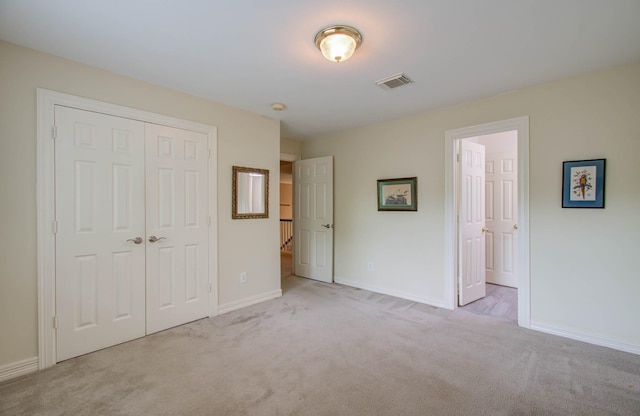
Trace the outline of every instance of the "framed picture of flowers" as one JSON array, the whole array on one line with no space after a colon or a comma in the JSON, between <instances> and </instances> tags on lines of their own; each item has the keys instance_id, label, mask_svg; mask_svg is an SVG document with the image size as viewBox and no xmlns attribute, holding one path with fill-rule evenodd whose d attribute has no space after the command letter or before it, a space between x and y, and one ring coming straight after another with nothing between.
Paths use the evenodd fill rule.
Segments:
<instances>
[{"instance_id":1,"label":"framed picture of flowers","mask_svg":"<svg viewBox=\"0 0 640 416\"><path fill-rule=\"evenodd\" d=\"M562 208L604 208L605 194L605 165L606 159L591 159L593 160L569 161L563 162Z\"/></svg>"}]
</instances>

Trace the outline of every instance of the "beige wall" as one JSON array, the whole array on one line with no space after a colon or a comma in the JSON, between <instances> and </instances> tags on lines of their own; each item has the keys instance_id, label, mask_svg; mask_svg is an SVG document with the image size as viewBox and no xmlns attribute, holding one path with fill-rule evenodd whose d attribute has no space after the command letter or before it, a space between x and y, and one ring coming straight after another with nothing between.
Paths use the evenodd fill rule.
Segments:
<instances>
[{"instance_id":1,"label":"beige wall","mask_svg":"<svg viewBox=\"0 0 640 416\"><path fill-rule=\"evenodd\" d=\"M280 151L279 122L216 103L6 43L0 41L0 194L2 199L0 209L0 366L37 356L36 207L36 87L44 88L211 125L218 127L218 197L219 263L217 267L219 279L219 306L225 304L280 289L279 258L279 230L277 214L263 220L231 220L231 165L252 166L278 172ZM270 182L270 206L277 207L279 199L279 182L275 180ZM239 274L242 270L248 272L248 282L240 285Z\"/></svg>"},{"instance_id":2,"label":"beige wall","mask_svg":"<svg viewBox=\"0 0 640 416\"><path fill-rule=\"evenodd\" d=\"M300 141L290 139L282 138L280 140L280 149L281 153L298 156L302 155L301 154L302 145Z\"/></svg>"},{"instance_id":3,"label":"beige wall","mask_svg":"<svg viewBox=\"0 0 640 416\"><path fill-rule=\"evenodd\" d=\"M335 277L343 281L437 304L445 304L443 247L444 239L444 156L445 131L454 129L523 116L530 116L530 213L531 313L532 324L551 330L620 346L624 349L640 351L640 335L637 319L640 314L640 273L638 265L640 222L640 182L637 174L640 151L640 63L635 63L398 120L358 128L303 143L302 156L306 158L330 155L335 156ZM562 161L607 158L606 209L561 209ZM418 176L419 212L376 212L376 179ZM374 262L374 271L367 271L367 262Z\"/></svg>"}]
</instances>

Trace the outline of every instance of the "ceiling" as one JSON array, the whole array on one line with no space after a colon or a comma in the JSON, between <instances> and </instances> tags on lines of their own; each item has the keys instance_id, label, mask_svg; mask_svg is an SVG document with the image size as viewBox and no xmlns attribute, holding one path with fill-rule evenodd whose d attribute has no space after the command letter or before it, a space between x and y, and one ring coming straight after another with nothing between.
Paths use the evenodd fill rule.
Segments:
<instances>
[{"instance_id":1,"label":"ceiling","mask_svg":"<svg viewBox=\"0 0 640 416\"><path fill-rule=\"evenodd\" d=\"M349 128L418 113L619 64L640 60L640 0L334 0L316 1L294 0L121 0L99 1L73 0L0 0L0 39L205 98L280 120L282 137L303 140ZM362 31L363 43L350 60L340 63L327 62L313 44L317 30L330 24L350 24ZM416 83L387 91L375 86L375 81L404 72ZM273 102L283 102L288 108L278 113L270 108Z\"/></svg>"}]
</instances>

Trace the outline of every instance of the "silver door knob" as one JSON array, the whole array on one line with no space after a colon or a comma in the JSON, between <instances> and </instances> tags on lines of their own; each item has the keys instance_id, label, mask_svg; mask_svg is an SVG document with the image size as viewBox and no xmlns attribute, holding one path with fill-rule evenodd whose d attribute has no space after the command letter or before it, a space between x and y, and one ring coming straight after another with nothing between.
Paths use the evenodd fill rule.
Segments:
<instances>
[{"instance_id":1,"label":"silver door knob","mask_svg":"<svg viewBox=\"0 0 640 416\"><path fill-rule=\"evenodd\" d=\"M516 231L518 229L518 225L516 224L515 223L513 227Z\"/></svg>"},{"instance_id":2,"label":"silver door knob","mask_svg":"<svg viewBox=\"0 0 640 416\"><path fill-rule=\"evenodd\" d=\"M125 240L128 242L130 241L135 243L136 244L141 244L143 242L143 238L141 237L136 237L133 239L129 239Z\"/></svg>"},{"instance_id":3,"label":"silver door knob","mask_svg":"<svg viewBox=\"0 0 640 416\"><path fill-rule=\"evenodd\" d=\"M149 242L154 243L162 239L165 239L165 237L157 237L153 235L151 236L150 236L148 240Z\"/></svg>"},{"instance_id":4,"label":"silver door knob","mask_svg":"<svg viewBox=\"0 0 640 416\"><path fill-rule=\"evenodd\" d=\"M333 227L332 226L331 224L322 224L322 227L329 229Z\"/></svg>"}]
</instances>

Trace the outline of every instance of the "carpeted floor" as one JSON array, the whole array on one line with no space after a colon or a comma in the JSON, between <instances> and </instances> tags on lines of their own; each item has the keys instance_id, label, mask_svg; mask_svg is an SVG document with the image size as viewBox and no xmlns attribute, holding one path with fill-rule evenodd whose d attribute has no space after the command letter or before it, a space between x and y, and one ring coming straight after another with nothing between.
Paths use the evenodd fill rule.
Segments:
<instances>
[{"instance_id":1,"label":"carpeted floor","mask_svg":"<svg viewBox=\"0 0 640 416\"><path fill-rule=\"evenodd\" d=\"M481 315L490 316L495 318L506 319L513 322L517 322L518 318L517 303L517 289L493 284L486 283L486 296L476 301L462 307L464 310Z\"/></svg>"},{"instance_id":2,"label":"carpeted floor","mask_svg":"<svg viewBox=\"0 0 640 416\"><path fill-rule=\"evenodd\" d=\"M291 276L283 278L284 297L209 319L205 319L58 364L52 368L0 384L0 415L437 415L640 415L640 356L604 348L520 328L508 321L477 315L460 308L453 312L335 284L329 285Z\"/></svg>"}]
</instances>

